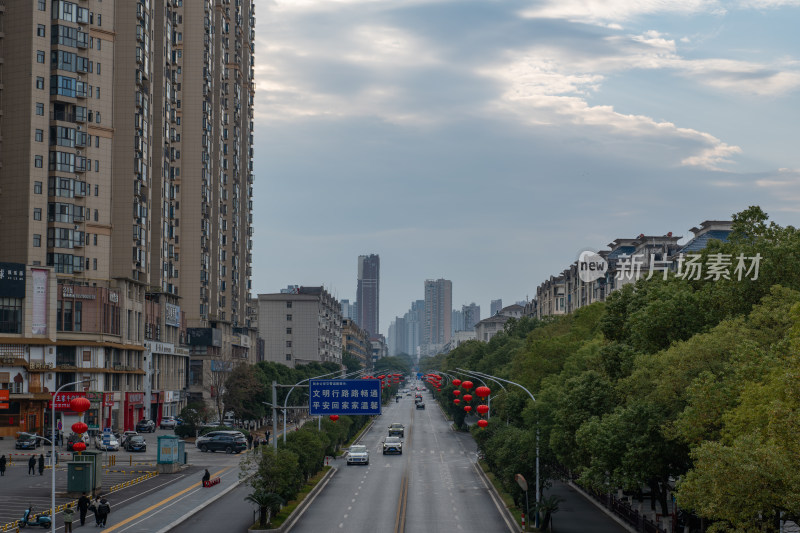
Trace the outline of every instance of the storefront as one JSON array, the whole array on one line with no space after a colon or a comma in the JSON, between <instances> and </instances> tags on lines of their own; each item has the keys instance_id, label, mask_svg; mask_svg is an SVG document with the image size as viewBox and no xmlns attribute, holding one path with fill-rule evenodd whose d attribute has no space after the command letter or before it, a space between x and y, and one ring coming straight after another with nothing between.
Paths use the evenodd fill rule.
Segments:
<instances>
[{"instance_id":1,"label":"storefront","mask_svg":"<svg viewBox=\"0 0 800 533\"><path fill-rule=\"evenodd\" d=\"M162 417L167 416L178 416L180 412L180 391L163 391L164 399L162 407Z\"/></svg>"},{"instance_id":2,"label":"storefront","mask_svg":"<svg viewBox=\"0 0 800 533\"><path fill-rule=\"evenodd\" d=\"M144 399L144 392L125 392L124 417L124 430L126 431L135 430L135 426L138 421L145 418Z\"/></svg>"},{"instance_id":3,"label":"storefront","mask_svg":"<svg viewBox=\"0 0 800 533\"><path fill-rule=\"evenodd\" d=\"M63 436L68 436L71 432L71 426L75 423L81 420L81 414L70 410L70 403L74 398L85 397L90 400L90 409L83 413L82 421L89 427L88 434L94 434L100 429L99 425L103 392L68 391L59 393L55 398L55 416L56 428L62 432ZM50 418L52 411L52 402L47 405L47 409L45 415L45 423L46 429L49 429L51 423Z\"/></svg>"}]
</instances>

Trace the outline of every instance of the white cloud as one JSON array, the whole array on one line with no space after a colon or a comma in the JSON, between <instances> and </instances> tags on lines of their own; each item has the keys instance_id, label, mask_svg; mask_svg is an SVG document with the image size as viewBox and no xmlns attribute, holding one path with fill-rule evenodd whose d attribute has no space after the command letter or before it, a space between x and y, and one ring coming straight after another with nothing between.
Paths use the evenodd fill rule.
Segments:
<instances>
[{"instance_id":1,"label":"white cloud","mask_svg":"<svg viewBox=\"0 0 800 533\"><path fill-rule=\"evenodd\" d=\"M705 12L720 13L725 11L717 0L688 0L682 1L658 0L551 0L536 3L538 4L522 11L520 15L530 18L564 19L571 21L613 27L619 27L618 23L625 22L645 15L664 14L668 13L686 15Z\"/></svg>"}]
</instances>

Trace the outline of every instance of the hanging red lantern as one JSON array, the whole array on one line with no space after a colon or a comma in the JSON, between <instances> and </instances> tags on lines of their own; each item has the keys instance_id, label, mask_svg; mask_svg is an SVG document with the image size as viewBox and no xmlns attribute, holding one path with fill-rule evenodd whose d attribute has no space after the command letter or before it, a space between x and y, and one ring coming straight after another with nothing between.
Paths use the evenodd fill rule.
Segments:
<instances>
[{"instance_id":1,"label":"hanging red lantern","mask_svg":"<svg viewBox=\"0 0 800 533\"><path fill-rule=\"evenodd\" d=\"M459 396L461 393L461 391L459 390L454 390L453 393L454 396Z\"/></svg>"},{"instance_id":2,"label":"hanging red lantern","mask_svg":"<svg viewBox=\"0 0 800 533\"><path fill-rule=\"evenodd\" d=\"M82 422L75 422L71 427L74 433L81 434L86 433L84 432L88 431L88 425Z\"/></svg>"},{"instance_id":3,"label":"hanging red lantern","mask_svg":"<svg viewBox=\"0 0 800 533\"><path fill-rule=\"evenodd\" d=\"M453 379L452 384L456 387L460 386L462 382L458 379Z\"/></svg>"},{"instance_id":4,"label":"hanging red lantern","mask_svg":"<svg viewBox=\"0 0 800 533\"><path fill-rule=\"evenodd\" d=\"M491 394L491 390L487 387L485 386L481 386L475 389L475 395L481 398L485 398L487 397Z\"/></svg>"},{"instance_id":5,"label":"hanging red lantern","mask_svg":"<svg viewBox=\"0 0 800 533\"><path fill-rule=\"evenodd\" d=\"M488 425L488 421L484 419L481 419L477 421L477 425L481 428L486 428Z\"/></svg>"},{"instance_id":6,"label":"hanging red lantern","mask_svg":"<svg viewBox=\"0 0 800 533\"><path fill-rule=\"evenodd\" d=\"M377 378L383 380L385 377L385 375L381 375L377 376Z\"/></svg>"},{"instance_id":7,"label":"hanging red lantern","mask_svg":"<svg viewBox=\"0 0 800 533\"><path fill-rule=\"evenodd\" d=\"M87 448L86 447L85 443L81 442L77 442L72 445L73 451L75 451L80 452L85 450Z\"/></svg>"},{"instance_id":8,"label":"hanging red lantern","mask_svg":"<svg viewBox=\"0 0 800 533\"><path fill-rule=\"evenodd\" d=\"M469 413L472 409L472 407L468 405L466 405L465 407L464 405L464 410Z\"/></svg>"},{"instance_id":9,"label":"hanging red lantern","mask_svg":"<svg viewBox=\"0 0 800 533\"><path fill-rule=\"evenodd\" d=\"M70 411L81 413L87 411L91 406L90 402L87 398L83 397L76 397L71 400L70 405Z\"/></svg>"},{"instance_id":10,"label":"hanging red lantern","mask_svg":"<svg viewBox=\"0 0 800 533\"><path fill-rule=\"evenodd\" d=\"M488 413L489 409L488 405L485 405L481 404L483 405L479 405L475 408L480 415L484 415Z\"/></svg>"},{"instance_id":11,"label":"hanging red lantern","mask_svg":"<svg viewBox=\"0 0 800 533\"><path fill-rule=\"evenodd\" d=\"M463 397L464 401L467 402L471 402L472 400L472 395L468 394L465 394Z\"/></svg>"},{"instance_id":12,"label":"hanging red lantern","mask_svg":"<svg viewBox=\"0 0 800 533\"><path fill-rule=\"evenodd\" d=\"M456 398L454 401L455 404L458 405L460 404L460 399Z\"/></svg>"},{"instance_id":13,"label":"hanging red lantern","mask_svg":"<svg viewBox=\"0 0 800 533\"><path fill-rule=\"evenodd\" d=\"M473 387L473 383L470 381L463 381L461 385L464 389L468 390L472 388Z\"/></svg>"},{"instance_id":14,"label":"hanging red lantern","mask_svg":"<svg viewBox=\"0 0 800 533\"><path fill-rule=\"evenodd\" d=\"M339 415L333 414L329 416L330 420L334 422L338 421L339 417Z\"/></svg>"}]
</instances>

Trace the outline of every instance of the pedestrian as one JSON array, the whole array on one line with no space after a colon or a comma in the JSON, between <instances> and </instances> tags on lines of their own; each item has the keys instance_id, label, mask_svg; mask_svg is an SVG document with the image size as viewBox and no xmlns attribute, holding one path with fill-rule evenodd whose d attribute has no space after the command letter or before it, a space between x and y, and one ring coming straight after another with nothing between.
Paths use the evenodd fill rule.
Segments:
<instances>
[{"instance_id":1,"label":"pedestrian","mask_svg":"<svg viewBox=\"0 0 800 533\"><path fill-rule=\"evenodd\" d=\"M260 444L260 438L258 435L254 435L253 444L253 448L256 449L257 449Z\"/></svg>"},{"instance_id":2,"label":"pedestrian","mask_svg":"<svg viewBox=\"0 0 800 533\"><path fill-rule=\"evenodd\" d=\"M35 475L36 461L36 460L35 456L31 456L28 462L29 469L28 474L31 475Z\"/></svg>"},{"instance_id":3,"label":"pedestrian","mask_svg":"<svg viewBox=\"0 0 800 533\"><path fill-rule=\"evenodd\" d=\"M0 476L4 476L6 468L7 460L4 454L0 458Z\"/></svg>"},{"instance_id":4,"label":"pedestrian","mask_svg":"<svg viewBox=\"0 0 800 533\"><path fill-rule=\"evenodd\" d=\"M96 523L95 526L97 527L101 525L101 523L98 509L100 502L100 497L98 494L89 509L94 513Z\"/></svg>"},{"instance_id":5,"label":"pedestrian","mask_svg":"<svg viewBox=\"0 0 800 533\"><path fill-rule=\"evenodd\" d=\"M72 533L72 526L74 511L71 507L72 503L68 503L63 511L64 515L64 533Z\"/></svg>"},{"instance_id":6,"label":"pedestrian","mask_svg":"<svg viewBox=\"0 0 800 533\"><path fill-rule=\"evenodd\" d=\"M103 497L100 501L97 507L98 521L101 528L105 528L108 515L110 512L110 505L107 499Z\"/></svg>"},{"instance_id":7,"label":"pedestrian","mask_svg":"<svg viewBox=\"0 0 800 533\"><path fill-rule=\"evenodd\" d=\"M205 470L204 474L202 478L203 486L205 486L210 480L210 472L206 468Z\"/></svg>"},{"instance_id":8,"label":"pedestrian","mask_svg":"<svg viewBox=\"0 0 800 533\"><path fill-rule=\"evenodd\" d=\"M83 492L82 496L78 499L77 504L80 520L81 526L85 525L86 516L90 506L91 500L87 497L86 492Z\"/></svg>"},{"instance_id":9,"label":"pedestrian","mask_svg":"<svg viewBox=\"0 0 800 533\"><path fill-rule=\"evenodd\" d=\"M38 462L38 468L40 475L44 475L43 474L45 467L45 462L44 455L42 454L41 453Z\"/></svg>"},{"instance_id":10,"label":"pedestrian","mask_svg":"<svg viewBox=\"0 0 800 533\"><path fill-rule=\"evenodd\" d=\"M270 435L271 435L270 431L266 431L265 436L265 444L269 444Z\"/></svg>"},{"instance_id":11,"label":"pedestrian","mask_svg":"<svg viewBox=\"0 0 800 533\"><path fill-rule=\"evenodd\" d=\"M252 433L248 433L247 437L248 449L251 449L253 445L253 435Z\"/></svg>"}]
</instances>

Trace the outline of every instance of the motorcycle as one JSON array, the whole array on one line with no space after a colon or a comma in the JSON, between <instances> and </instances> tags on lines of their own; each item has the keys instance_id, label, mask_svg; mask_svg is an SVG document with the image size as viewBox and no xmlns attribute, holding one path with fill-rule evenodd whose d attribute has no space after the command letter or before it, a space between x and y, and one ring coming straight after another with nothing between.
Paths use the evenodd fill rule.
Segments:
<instances>
[{"instance_id":1,"label":"motorcycle","mask_svg":"<svg viewBox=\"0 0 800 533\"><path fill-rule=\"evenodd\" d=\"M31 505L24 513L19 522L19 527L24 528L28 526L40 526L43 528L50 528L51 524L51 519L49 516L39 515L37 516L33 514L33 508Z\"/></svg>"}]
</instances>

